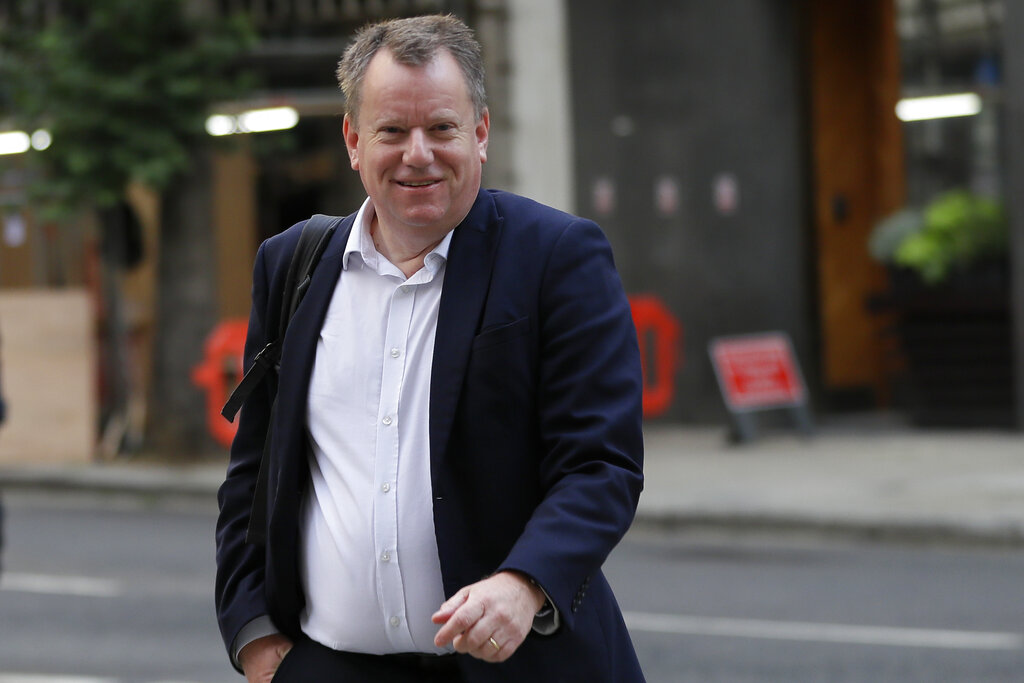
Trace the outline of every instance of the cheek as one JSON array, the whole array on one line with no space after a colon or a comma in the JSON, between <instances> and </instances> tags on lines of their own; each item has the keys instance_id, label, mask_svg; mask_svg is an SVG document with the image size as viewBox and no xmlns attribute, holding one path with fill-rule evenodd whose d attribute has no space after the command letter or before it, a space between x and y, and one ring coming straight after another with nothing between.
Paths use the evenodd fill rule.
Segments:
<instances>
[{"instance_id":1,"label":"cheek","mask_svg":"<svg viewBox=\"0 0 1024 683\"><path fill-rule=\"evenodd\" d=\"M391 153L385 153L379 150L370 151L364 150L359 153L357 158L358 169L363 173L367 173L375 177L380 176L395 166L395 154Z\"/></svg>"}]
</instances>

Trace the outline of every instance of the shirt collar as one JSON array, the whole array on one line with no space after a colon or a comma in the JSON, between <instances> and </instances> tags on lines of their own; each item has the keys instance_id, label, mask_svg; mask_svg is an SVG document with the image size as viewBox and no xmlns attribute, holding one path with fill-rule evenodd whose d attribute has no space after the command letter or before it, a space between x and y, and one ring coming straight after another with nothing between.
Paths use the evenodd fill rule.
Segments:
<instances>
[{"instance_id":1,"label":"shirt collar","mask_svg":"<svg viewBox=\"0 0 1024 683\"><path fill-rule=\"evenodd\" d=\"M386 260L377 250L370 234L370 227L376 211L371 200L368 196L359 209L343 255L343 269L348 270L350 262L350 256L354 254L359 255L368 268L379 271L380 262ZM434 275L446 262L454 228L449 231L438 245L424 257L424 267Z\"/></svg>"}]
</instances>

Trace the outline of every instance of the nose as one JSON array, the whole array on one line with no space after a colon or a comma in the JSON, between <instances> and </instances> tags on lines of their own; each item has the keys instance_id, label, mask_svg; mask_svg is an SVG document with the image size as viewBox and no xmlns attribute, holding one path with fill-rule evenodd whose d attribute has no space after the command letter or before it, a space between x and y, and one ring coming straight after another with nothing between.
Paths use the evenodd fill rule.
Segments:
<instances>
[{"instance_id":1,"label":"nose","mask_svg":"<svg viewBox=\"0 0 1024 683\"><path fill-rule=\"evenodd\" d=\"M403 158L403 162L407 165L418 168L429 166L433 159L433 154L429 139L426 132L420 128L413 128L409 135L407 144Z\"/></svg>"}]
</instances>

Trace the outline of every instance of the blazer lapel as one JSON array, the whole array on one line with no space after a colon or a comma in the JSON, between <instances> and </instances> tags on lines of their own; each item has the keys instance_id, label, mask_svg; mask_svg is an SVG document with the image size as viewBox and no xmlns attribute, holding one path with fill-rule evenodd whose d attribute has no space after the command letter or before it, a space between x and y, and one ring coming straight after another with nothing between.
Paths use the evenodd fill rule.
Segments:
<instances>
[{"instance_id":1,"label":"blazer lapel","mask_svg":"<svg viewBox=\"0 0 1024 683\"><path fill-rule=\"evenodd\" d=\"M484 304L487 298L496 250L500 237L503 218L499 217L492 196L481 190L471 211L455 231L450 245L438 315L431 373L429 423L432 478L438 480L436 470L440 465L449 440L473 339L477 333Z\"/></svg>"}]
</instances>

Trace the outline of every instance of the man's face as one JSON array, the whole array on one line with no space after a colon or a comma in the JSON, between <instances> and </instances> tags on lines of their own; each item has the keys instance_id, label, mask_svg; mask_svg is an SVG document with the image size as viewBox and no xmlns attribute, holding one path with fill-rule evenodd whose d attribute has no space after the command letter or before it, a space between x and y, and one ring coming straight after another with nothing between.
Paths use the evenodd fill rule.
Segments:
<instances>
[{"instance_id":1,"label":"man's face","mask_svg":"<svg viewBox=\"0 0 1024 683\"><path fill-rule=\"evenodd\" d=\"M364 78L357 124L345 116L344 133L352 168L358 171L384 230L412 231L438 240L462 220L472 207L480 186L482 165L486 160L489 124L487 111L477 120L463 75L455 59L444 49L427 65L412 67L395 62L389 50L381 50L371 61Z\"/></svg>"}]
</instances>

